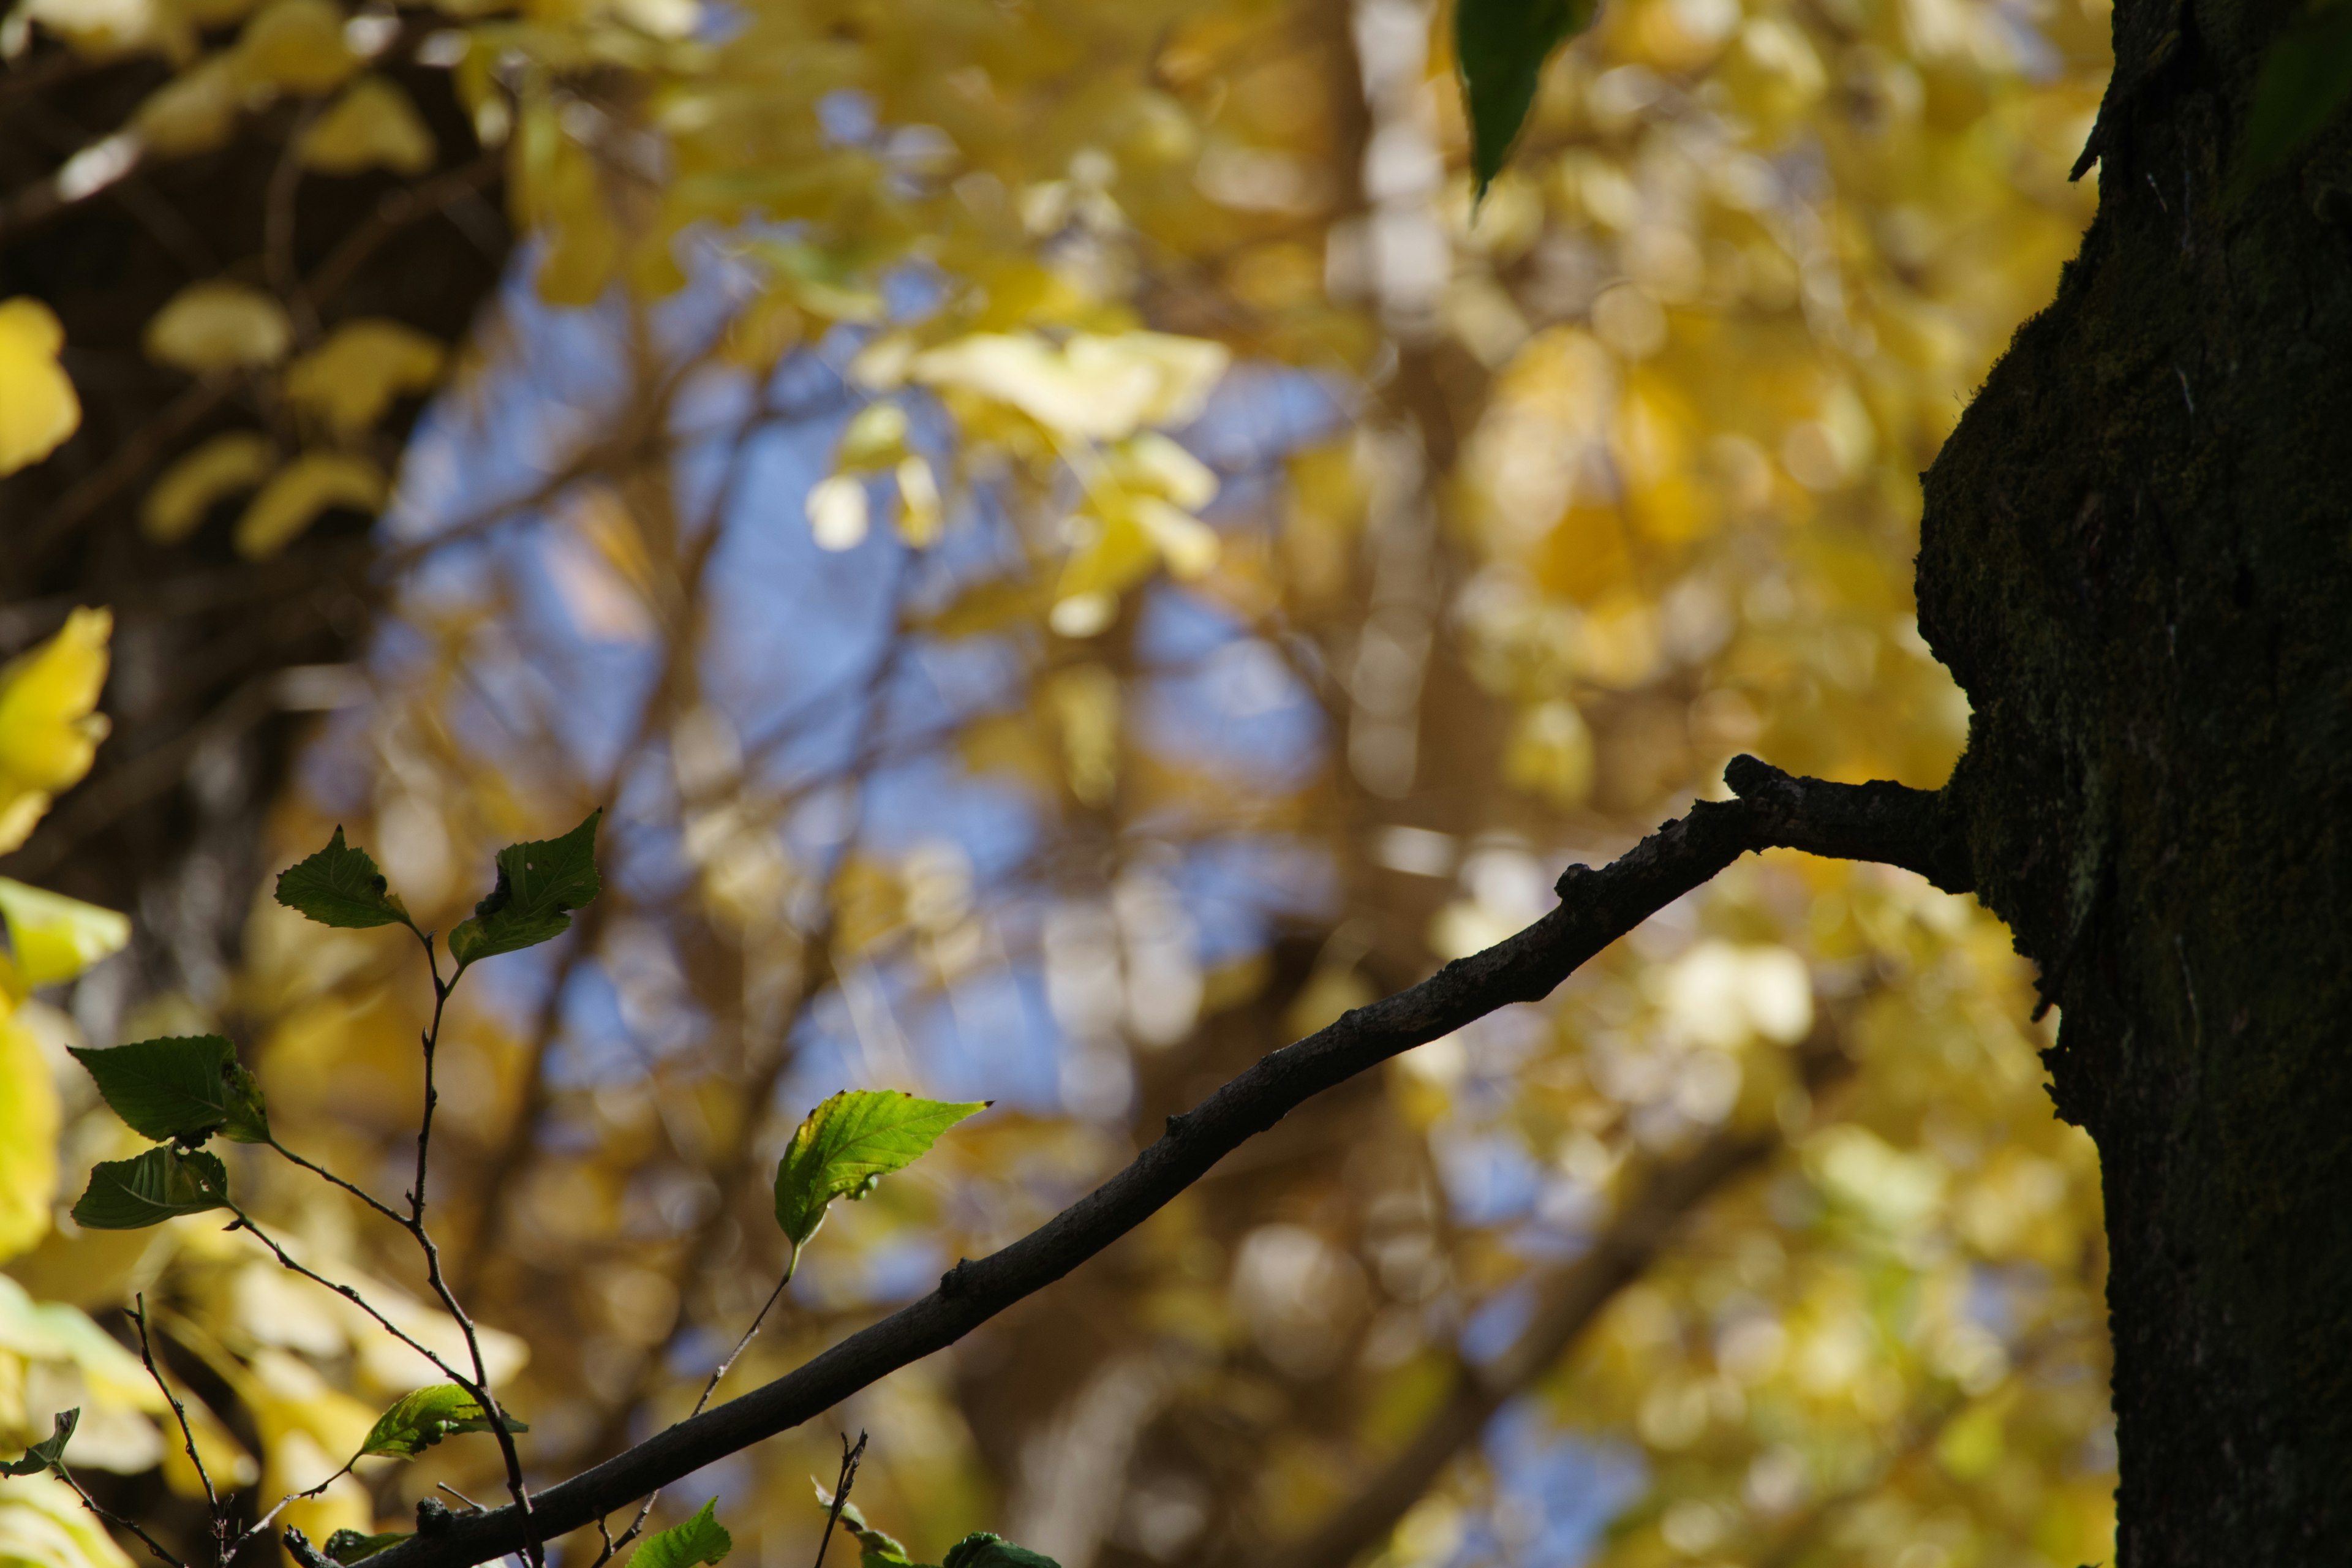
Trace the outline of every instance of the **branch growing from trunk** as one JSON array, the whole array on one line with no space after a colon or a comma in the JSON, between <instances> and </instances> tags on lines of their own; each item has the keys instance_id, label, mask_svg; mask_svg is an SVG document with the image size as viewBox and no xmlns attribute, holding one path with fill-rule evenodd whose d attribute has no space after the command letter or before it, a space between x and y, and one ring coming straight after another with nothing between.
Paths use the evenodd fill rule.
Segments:
<instances>
[{"instance_id":1,"label":"branch growing from trunk","mask_svg":"<svg viewBox=\"0 0 2352 1568\"><path fill-rule=\"evenodd\" d=\"M1834 858L1877 860L1914 869L1949 892L1971 890L1966 851L1940 795L1884 782L1853 786L1794 777L1745 755L1726 769L1736 800L1699 803L1601 870L1572 865L1558 881L1561 905L1497 946L1451 963L1420 984L1346 1015L1318 1033L1267 1055L1190 1111L1170 1118L1167 1133L1107 1183L1022 1239L982 1259L960 1261L935 1290L761 1388L677 1425L533 1498L532 1525L541 1540L575 1529L712 1462L811 1419L901 1367L946 1347L1001 1311L1059 1279L1157 1212L1234 1150L1314 1095L1512 1003L1539 1001L1577 968L1654 913L1754 850L1788 847ZM379 1568L467 1568L519 1549L526 1537L520 1510L513 1507L436 1521L436 1528L371 1560Z\"/></svg>"}]
</instances>

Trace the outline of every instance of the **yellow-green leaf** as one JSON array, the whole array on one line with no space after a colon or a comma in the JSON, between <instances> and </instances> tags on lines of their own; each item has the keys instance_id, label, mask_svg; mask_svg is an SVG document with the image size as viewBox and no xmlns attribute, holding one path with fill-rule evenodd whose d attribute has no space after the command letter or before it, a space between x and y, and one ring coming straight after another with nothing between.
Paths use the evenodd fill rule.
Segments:
<instances>
[{"instance_id":1,"label":"yellow-green leaf","mask_svg":"<svg viewBox=\"0 0 2352 1568\"><path fill-rule=\"evenodd\" d=\"M78 428L81 410L73 385L58 361L64 336L58 321L47 306L27 296L0 301L0 476L13 472L47 456Z\"/></svg>"},{"instance_id":2,"label":"yellow-green leaf","mask_svg":"<svg viewBox=\"0 0 2352 1568\"><path fill-rule=\"evenodd\" d=\"M347 454L314 450L302 454L278 472L253 500L236 526L233 542L239 553L254 560L275 554L310 526L322 512L336 506L371 513L382 506L387 490L383 475L372 461Z\"/></svg>"},{"instance_id":3,"label":"yellow-green leaf","mask_svg":"<svg viewBox=\"0 0 2352 1568\"><path fill-rule=\"evenodd\" d=\"M78 608L55 636L0 668L0 854L19 847L58 793L79 781L89 769L98 744L109 731L106 719L93 710L107 674L111 614L104 609Z\"/></svg>"},{"instance_id":4,"label":"yellow-green leaf","mask_svg":"<svg viewBox=\"0 0 2352 1568\"><path fill-rule=\"evenodd\" d=\"M830 1097L809 1113L796 1131L778 1166L774 1183L775 1215L780 1226L795 1249L806 1244L821 1226L830 1202L837 1196L858 1200L877 1185L881 1176L902 1169L929 1151L946 1130L993 1102L936 1102L898 1091L846 1090Z\"/></svg>"},{"instance_id":5,"label":"yellow-green leaf","mask_svg":"<svg viewBox=\"0 0 2352 1568\"><path fill-rule=\"evenodd\" d=\"M125 915L9 879L0 877L0 921L5 921L15 980L28 991L74 978L94 963L121 950L130 938L130 921Z\"/></svg>"},{"instance_id":6,"label":"yellow-green leaf","mask_svg":"<svg viewBox=\"0 0 2352 1568\"><path fill-rule=\"evenodd\" d=\"M351 175L379 167L412 176L432 166L438 153L436 140L411 100L400 87L383 77L369 74L350 84L329 110L305 132L298 149L303 165L331 175Z\"/></svg>"},{"instance_id":7,"label":"yellow-green leaf","mask_svg":"<svg viewBox=\"0 0 2352 1568\"><path fill-rule=\"evenodd\" d=\"M286 372L285 391L296 406L321 420L337 437L347 438L371 427L401 395L429 391L439 379L445 358L443 347L430 337L399 322L379 318L361 318L339 325L320 346L296 360Z\"/></svg>"},{"instance_id":8,"label":"yellow-green leaf","mask_svg":"<svg viewBox=\"0 0 2352 1568\"><path fill-rule=\"evenodd\" d=\"M291 322L282 306L269 294L222 279L192 283L173 297L149 322L142 339L145 351L155 362L197 374L273 363L284 357L292 341Z\"/></svg>"},{"instance_id":9,"label":"yellow-green leaf","mask_svg":"<svg viewBox=\"0 0 2352 1568\"><path fill-rule=\"evenodd\" d=\"M141 509L141 531L158 543L177 543L192 534L215 502L261 484L278 463L278 449L268 438L253 431L226 432L200 445L170 466L149 490Z\"/></svg>"}]
</instances>

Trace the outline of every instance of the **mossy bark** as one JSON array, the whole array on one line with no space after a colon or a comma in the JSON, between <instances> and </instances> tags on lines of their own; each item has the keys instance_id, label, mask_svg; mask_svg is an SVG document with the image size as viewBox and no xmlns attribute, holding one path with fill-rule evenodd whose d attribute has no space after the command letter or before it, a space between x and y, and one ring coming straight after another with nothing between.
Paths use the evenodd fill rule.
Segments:
<instances>
[{"instance_id":1,"label":"mossy bark","mask_svg":"<svg viewBox=\"0 0 2352 1568\"><path fill-rule=\"evenodd\" d=\"M2010 924L2063 1016L2051 1065L2058 1111L2096 1138L2105 1175L2123 1566L2339 1563L2352 1552L2352 133L2340 122L2284 171L2240 189L2236 164L2261 60L2292 8L2242 0L2117 0L2117 70L2096 132L2101 211L2050 309L2022 329L1928 476L1918 586L1923 630L1975 704L1969 746L1947 795L1964 821L1979 896Z\"/></svg>"}]
</instances>

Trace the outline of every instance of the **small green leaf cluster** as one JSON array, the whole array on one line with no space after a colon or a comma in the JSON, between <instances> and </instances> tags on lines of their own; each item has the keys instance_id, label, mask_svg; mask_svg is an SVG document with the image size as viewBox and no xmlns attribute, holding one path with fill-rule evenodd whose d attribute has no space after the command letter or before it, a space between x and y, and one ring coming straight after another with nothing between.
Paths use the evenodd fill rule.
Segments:
<instances>
[{"instance_id":1,"label":"small green leaf cluster","mask_svg":"<svg viewBox=\"0 0 2352 1568\"><path fill-rule=\"evenodd\" d=\"M939 1565L914 1563L898 1539L870 1526L855 1503L845 1501L840 1506L839 1522L857 1542L861 1552L859 1568L1061 1568L1054 1560L987 1531L971 1532L950 1547ZM830 1510L834 1502L820 1484L816 1493L819 1503Z\"/></svg>"},{"instance_id":2,"label":"small green leaf cluster","mask_svg":"<svg viewBox=\"0 0 2352 1568\"><path fill-rule=\"evenodd\" d=\"M497 1426L474 1395L457 1384L436 1384L416 1390L400 1399L375 1422L361 1447L362 1455L412 1458L449 1435L494 1431ZM501 1413L505 1426L510 1431L528 1431L527 1425ZM328 1554L333 1555L331 1541Z\"/></svg>"},{"instance_id":3,"label":"small green leaf cluster","mask_svg":"<svg viewBox=\"0 0 2352 1568\"><path fill-rule=\"evenodd\" d=\"M30 1447L16 1460L0 1461L0 1476L22 1477L50 1469L62 1469L62 1455L79 1423L79 1407L55 1414L53 1436Z\"/></svg>"}]
</instances>

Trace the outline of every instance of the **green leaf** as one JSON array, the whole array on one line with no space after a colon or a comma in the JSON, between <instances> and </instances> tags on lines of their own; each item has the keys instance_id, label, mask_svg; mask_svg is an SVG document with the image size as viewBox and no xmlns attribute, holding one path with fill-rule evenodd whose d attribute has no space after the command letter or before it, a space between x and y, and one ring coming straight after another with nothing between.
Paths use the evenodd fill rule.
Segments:
<instances>
[{"instance_id":1,"label":"green leaf","mask_svg":"<svg viewBox=\"0 0 2352 1568\"><path fill-rule=\"evenodd\" d=\"M798 1128L776 1171L774 1188L776 1220L795 1249L806 1244L821 1226L830 1202L836 1197L861 1198L877 1185L881 1176L905 1167L929 1151L945 1130L993 1102L934 1102L898 1091L850 1090L837 1093L816 1107Z\"/></svg>"},{"instance_id":2,"label":"green leaf","mask_svg":"<svg viewBox=\"0 0 2352 1568\"><path fill-rule=\"evenodd\" d=\"M871 1528L854 1501L845 1501L838 1517L840 1524L853 1534L859 1543L861 1552L860 1568L927 1568L911 1562L902 1543L886 1533ZM821 1483L812 1479L819 1506L830 1511L834 1498Z\"/></svg>"},{"instance_id":3,"label":"green leaf","mask_svg":"<svg viewBox=\"0 0 2352 1568\"><path fill-rule=\"evenodd\" d=\"M263 1093L256 1078L238 1063L233 1044L220 1036L163 1037L104 1049L68 1048L92 1077L107 1104L134 1130L151 1139L198 1143L217 1130L235 1142L259 1143L270 1141Z\"/></svg>"},{"instance_id":4,"label":"green leaf","mask_svg":"<svg viewBox=\"0 0 2352 1568\"><path fill-rule=\"evenodd\" d=\"M398 1531L367 1534L344 1527L336 1531L326 1539L323 1550L326 1557L346 1568L410 1539L410 1533Z\"/></svg>"},{"instance_id":5,"label":"green leaf","mask_svg":"<svg viewBox=\"0 0 2352 1568\"><path fill-rule=\"evenodd\" d=\"M401 900L389 890L386 879L366 850L347 844L340 824L326 847L278 875L275 894L277 901L321 924L348 929L362 929L391 924L412 924Z\"/></svg>"},{"instance_id":6,"label":"green leaf","mask_svg":"<svg viewBox=\"0 0 2352 1568\"><path fill-rule=\"evenodd\" d=\"M2249 114L2240 175L2242 183L2257 179L2277 168L2328 124L2352 98L2352 5L2338 2L2315 5L2278 37L2264 61Z\"/></svg>"},{"instance_id":7,"label":"green leaf","mask_svg":"<svg viewBox=\"0 0 2352 1568\"><path fill-rule=\"evenodd\" d=\"M63 1451L78 1425L79 1408L76 1407L53 1415L53 1436L27 1447L18 1459L0 1462L0 1475L24 1477L45 1470L61 1468Z\"/></svg>"},{"instance_id":8,"label":"green leaf","mask_svg":"<svg viewBox=\"0 0 2352 1568\"><path fill-rule=\"evenodd\" d=\"M125 1230L146 1227L174 1217L228 1206L226 1170L218 1157L200 1151L184 1152L166 1143L129 1161L101 1163L92 1171L88 1188L72 1210L72 1218L84 1228Z\"/></svg>"},{"instance_id":9,"label":"green leaf","mask_svg":"<svg viewBox=\"0 0 2352 1568\"><path fill-rule=\"evenodd\" d=\"M940 1568L1061 1568L1055 1561L989 1532L972 1532L950 1548Z\"/></svg>"},{"instance_id":10,"label":"green leaf","mask_svg":"<svg viewBox=\"0 0 2352 1568\"><path fill-rule=\"evenodd\" d=\"M497 855L498 878L492 892L477 905L474 917L459 924L450 932L449 950L461 965L545 942L570 928L570 912L593 900L602 889L593 857L595 834L602 812L598 809L562 838L510 845Z\"/></svg>"},{"instance_id":11,"label":"green leaf","mask_svg":"<svg viewBox=\"0 0 2352 1568\"><path fill-rule=\"evenodd\" d=\"M629 1568L695 1568L698 1565L716 1564L731 1552L731 1535L715 1520L715 1498L686 1522L648 1537L631 1557Z\"/></svg>"},{"instance_id":12,"label":"green leaf","mask_svg":"<svg viewBox=\"0 0 2352 1568\"><path fill-rule=\"evenodd\" d=\"M362 1454L410 1458L450 1435L494 1431L493 1424L478 1402L461 1386L445 1384L420 1388L404 1396L379 1417L362 1445ZM509 1432L528 1431L526 1425L508 1414L504 1422ZM334 1555L331 1541L328 1554Z\"/></svg>"},{"instance_id":13,"label":"green leaf","mask_svg":"<svg viewBox=\"0 0 2352 1568\"><path fill-rule=\"evenodd\" d=\"M1458 0L1455 22L1456 54L1472 133L1472 156L1475 195L1481 199L1500 171L1533 103L1543 68L1557 47L1590 25L1597 0Z\"/></svg>"}]
</instances>

